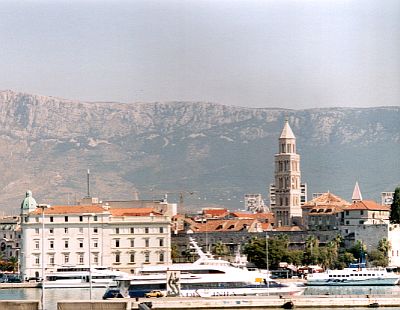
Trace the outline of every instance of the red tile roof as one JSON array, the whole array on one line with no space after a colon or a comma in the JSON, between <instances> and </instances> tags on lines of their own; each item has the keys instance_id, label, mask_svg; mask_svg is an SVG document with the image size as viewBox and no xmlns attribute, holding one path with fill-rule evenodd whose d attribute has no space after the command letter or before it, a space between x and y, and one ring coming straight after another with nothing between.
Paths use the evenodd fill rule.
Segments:
<instances>
[{"instance_id":1,"label":"red tile roof","mask_svg":"<svg viewBox=\"0 0 400 310\"><path fill-rule=\"evenodd\" d=\"M191 228L196 232L202 232L223 231L239 231L243 229L247 229L257 223L259 221L252 219L239 219L235 220L211 220L206 223L194 223Z\"/></svg>"},{"instance_id":2,"label":"red tile roof","mask_svg":"<svg viewBox=\"0 0 400 310\"><path fill-rule=\"evenodd\" d=\"M327 192L307 202L303 205L303 208L312 208L316 206L346 206L350 205L350 203L343 199L329 192Z\"/></svg>"},{"instance_id":3,"label":"red tile roof","mask_svg":"<svg viewBox=\"0 0 400 310\"><path fill-rule=\"evenodd\" d=\"M230 214L234 217L238 218L242 218L242 219L246 218L253 219L261 219L266 220L264 219L272 220L274 217L273 213L254 213L236 212L231 212Z\"/></svg>"},{"instance_id":4,"label":"red tile roof","mask_svg":"<svg viewBox=\"0 0 400 310\"><path fill-rule=\"evenodd\" d=\"M111 211L112 216L148 216L152 214L156 216L162 214L160 213L155 211L154 208L119 208L113 209L115 208L110 208L110 213Z\"/></svg>"},{"instance_id":5,"label":"red tile roof","mask_svg":"<svg viewBox=\"0 0 400 310\"><path fill-rule=\"evenodd\" d=\"M390 211L390 207L388 206L381 205L373 201L364 200L362 201L357 201L352 204L351 205L344 208L344 210L350 210L348 211L355 210L362 210L381 211Z\"/></svg>"},{"instance_id":6,"label":"red tile roof","mask_svg":"<svg viewBox=\"0 0 400 310\"><path fill-rule=\"evenodd\" d=\"M223 217L229 214L229 211L226 209L203 209L202 213L208 217Z\"/></svg>"},{"instance_id":7,"label":"red tile roof","mask_svg":"<svg viewBox=\"0 0 400 310\"><path fill-rule=\"evenodd\" d=\"M74 214L93 213L103 213L107 211L102 207L97 205L77 205L73 206L69 205L70 206L52 206L48 207L50 208L44 209L44 213L47 214ZM40 214L42 213L42 209L38 208L31 213L36 214Z\"/></svg>"}]
</instances>

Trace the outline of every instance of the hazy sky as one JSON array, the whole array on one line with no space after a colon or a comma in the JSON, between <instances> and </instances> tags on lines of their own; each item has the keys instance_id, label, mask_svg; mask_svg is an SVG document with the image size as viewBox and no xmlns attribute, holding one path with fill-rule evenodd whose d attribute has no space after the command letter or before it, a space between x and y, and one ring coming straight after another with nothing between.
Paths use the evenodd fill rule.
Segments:
<instances>
[{"instance_id":1,"label":"hazy sky","mask_svg":"<svg viewBox=\"0 0 400 310\"><path fill-rule=\"evenodd\" d=\"M273 0L255 1L185 0L79 1L4 1L0 0L0 88L79 100L132 102L141 101L169 101L173 100L204 101L240 106L299 108L337 106L362 106L400 105L400 1L396 0L336 0Z\"/></svg>"}]
</instances>

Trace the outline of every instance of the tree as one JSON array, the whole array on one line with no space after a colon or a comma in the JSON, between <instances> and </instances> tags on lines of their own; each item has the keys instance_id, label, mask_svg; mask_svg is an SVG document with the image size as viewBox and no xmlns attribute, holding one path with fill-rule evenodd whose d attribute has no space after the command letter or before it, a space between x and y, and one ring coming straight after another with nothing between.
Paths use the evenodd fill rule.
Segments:
<instances>
[{"instance_id":1,"label":"tree","mask_svg":"<svg viewBox=\"0 0 400 310\"><path fill-rule=\"evenodd\" d=\"M245 245L243 253L247 255L247 257L248 261L253 263L259 268L266 268L266 246L265 239L252 238L250 242Z\"/></svg>"},{"instance_id":2,"label":"tree","mask_svg":"<svg viewBox=\"0 0 400 310\"><path fill-rule=\"evenodd\" d=\"M386 267L388 264L388 259L382 251L376 250L372 250L369 254L368 256L370 264L373 266L377 266Z\"/></svg>"},{"instance_id":3,"label":"tree","mask_svg":"<svg viewBox=\"0 0 400 310\"><path fill-rule=\"evenodd\" d=\"M391 244L390 241L385 238L384 238L380 240L378 244L378 250L382 252L383 252L386 257L388 256L388 252L389 252L391 248Z\"/></svg>"},{"instance_id":4,"label":"tree","mask_svg":"<svg viewBox=\"0 0 400 310\"><path fill-rule=\"evenodd\" d=\"M223 241L219 241L214 245L212 253L218 256L224 256L229 254L229 250L226 245L221 242Z\"/></svg>"},{"instance_id":5,"label":"tree","mask_svg":"<svg viewBox=\"0 0 400 310\"><path fill-rule=\"evenodd\" d=\"M180 256L177 244L172 244L171 247L171 258L173 262L177 262L180 257Z\"/></svg>"},{"instance_id":6,"label":"tree","mask_svg":"<svg viewBox=\"0 0 400 310\"><path fill-rule=\"evenodd\" d=\"M395 190L393 198L393 201L391 205L390 215L389 220L390 218L390 223L396 224L400 224L400 187L397 187Z\"/></svg>"},{"instance_id":7,"label":"tree","mask_svg":"<svg viewBox=\"0 0 400 310\"><path fill-rule=\"evenodd\" d=\"M305 264L317 264L319 259L319 243L318 239L315 236L311 235L307 237L305 247L304 260Z\"/></svg>"}]
</instances>

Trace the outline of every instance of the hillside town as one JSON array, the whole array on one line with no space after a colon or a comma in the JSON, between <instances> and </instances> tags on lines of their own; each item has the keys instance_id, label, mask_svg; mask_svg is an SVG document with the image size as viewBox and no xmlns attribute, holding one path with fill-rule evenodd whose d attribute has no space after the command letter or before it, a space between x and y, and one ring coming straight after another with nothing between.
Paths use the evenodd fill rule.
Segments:
<instances>
[{"instance_id":1,"label":"hillside town","mask_svg":"<svg viewBox=\"0 0 400 310\"><path fill-rule=\"evenodd\" d=\"M4 216L0 221L0 248L3 261L8 263L5 269L15 271L23 281L42 278L42 273L53 273L61 266L78 266L91 265L106 266L135 275L142 266L162 265L174 262L191 260L193 254L189 246L189 237L194 238L203 249L230 258L233 262L253 240L284 239L289 249L307 251L307 247L328 247L331 242L339 238L342 246L349 249L358 244L368 254L385 244L388 265L400 268L400 225L389 221L394 192L382 192L382 202L377 202L363 198L360 185L356 182L352 193L352 201L347 201L330 191L312 194L312 199L308 199L306 183L301 180L300 156L297 152L296 139L287 119L278 140L278 151L274 159L275 169L274 184L268 185L269 204L265 204L262 194L248 193L244 198L245 210L233 211L223 208L204 208L196 212L184 214L180 203L170 203L166 197L156 200L101 201L89 194L74 205L52 205L36 201L32 192L28 190L21 203L20 216Z\"/></svg>"}]
</instances>

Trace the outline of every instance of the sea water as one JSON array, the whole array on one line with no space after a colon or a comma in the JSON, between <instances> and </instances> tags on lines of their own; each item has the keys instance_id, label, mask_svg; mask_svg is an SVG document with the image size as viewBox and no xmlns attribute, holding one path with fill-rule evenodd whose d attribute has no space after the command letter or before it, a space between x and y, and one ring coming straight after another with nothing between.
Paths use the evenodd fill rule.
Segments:
<instances>
[{"instance_id":1,"label":"sea water","mask_svg":"<svg viewBox=\"0 0 400 310\"><path fill-rule=\"evenodd\" d=\"M400 295L400 286L361 286L357 287L337 286L315 286L311 287L307 287L303 295L333 295L337 296L344 295ZM67 289L63 288L49 288L45 290L45 310L57 310L57 301L76 300L90 300L90 288L71 288ZM0 289L0 300L36 300L40 301L42 292L41 288L15 288L13 289ZM92 288L92 300L101 300L106 288ZM323 307L320 310L337 310L336 308ZM385 310L398 310L398 308L392 307L385 307ZM313 308L313 310L319 310L319 308ZM366 308L358 308L362 310Z\"/></svg>"}]
</instances>

